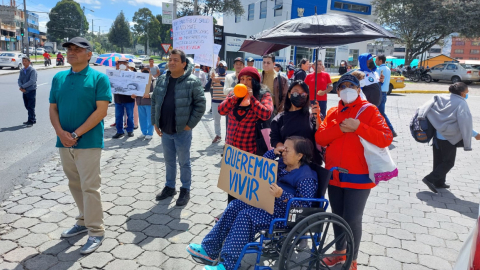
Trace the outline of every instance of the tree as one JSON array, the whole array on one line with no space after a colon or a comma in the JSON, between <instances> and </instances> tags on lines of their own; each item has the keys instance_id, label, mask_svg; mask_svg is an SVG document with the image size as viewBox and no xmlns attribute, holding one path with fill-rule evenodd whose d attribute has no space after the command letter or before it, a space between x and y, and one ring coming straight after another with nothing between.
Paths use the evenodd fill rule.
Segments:
<instances>
[{"instance_id":1,"label":"tree","mask_svg":"<svg viewBox=\"0 0 480 270\"><path fill-rule=\"evenodd\" d=\"M242 4L240 0L198 0L197 12L199 15L212 16L216 13L222 13L225 15L234 15L232 14L240 15L244 15L244 10ZM180 4L180 8L178 13L178 17L193 15L194 13L194 2L190 0L179 0L176 2Z\"/></svg>"},{"instance_id":2,"label":"tree","mask_svg":"<svg viewBox=\"0 0 480 270\"><path fill-rule=\"evenodd\" d=\"M130 30L129 23L126 19L122 10L117 16L110 29L108 36L108 40L114 45L120 48L121 49L121 53L124 53L124 48L130 46L132 41L132 34Z\"/></svg>"},{"instance_id":3,"label":"tree","mask_svg":"<svg viewBox=\"0 0 480 270\"><path fill-rule=\"evenodd\" d=\"M148 28L152 20L156 20L151 11L147 8L142 8L135 12L132 20L135 24L133 27L134 32L139 36L144 36L146 42L144 43L145 45L145 54L147 54L148 44L151 37L149 34Z\"/></svg>"},{"instance_id":4,"label":"tree","mask_svg":"<svg viewBox=\"0 0 480 270\"><path fill-rule=\"evenodd\" d=\"M452 33L457 32L469 36L476 36L480 35L479 24L478 20L472 19L480 17L480 5L478 5L478 0L453 0L449 1L437 0L376 0L373 4L378 22L398 37L397 43L405 44L405 65L409 65L413 59L427 51L434 45L443 41L445 37Z\"/></svg>"},{"instance_id":5,"label":"tree","mask_svg":"<svg viewBox=\"0 0 480 270\"><path fill-rule=\"evenodd\" d=\"M83 36L87 31L89 29L89 25L83 11L78 3L72 0L60 0L56 5L49 14L49 22L46 24L47 28L48 36L53 39L57 41L61 41L65 38L71 38L79 36Z\"/></svg>"}]
</instances>

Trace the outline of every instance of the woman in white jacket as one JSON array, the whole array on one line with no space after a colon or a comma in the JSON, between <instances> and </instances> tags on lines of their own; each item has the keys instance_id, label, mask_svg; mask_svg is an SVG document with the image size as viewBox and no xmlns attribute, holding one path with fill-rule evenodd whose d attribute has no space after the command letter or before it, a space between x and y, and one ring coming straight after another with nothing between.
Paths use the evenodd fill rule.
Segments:
<instances>
[{"instance_id":1,"label":"woman in white jacket","mask_svg":"<svg viewBox=\"0 0 480 270\"><path fill-rule=\"evenodd\" d=\"M451 187L446 183L446 174L454 167L457 147L463 147L465 151L471 151L471 138L474 137L480 141L480 136L473 128L472 116L466 101L468 97L468 87L464 82L459 82L449 86L450 95L438 95L432 100L422 106L419 111L418 117L426 117L436 130L436 135L433 140L433 153L434 157L433 164L433 171L422 180L432 192L437 193L437 188L447 188Z\"/></svg>"}]
</instances>

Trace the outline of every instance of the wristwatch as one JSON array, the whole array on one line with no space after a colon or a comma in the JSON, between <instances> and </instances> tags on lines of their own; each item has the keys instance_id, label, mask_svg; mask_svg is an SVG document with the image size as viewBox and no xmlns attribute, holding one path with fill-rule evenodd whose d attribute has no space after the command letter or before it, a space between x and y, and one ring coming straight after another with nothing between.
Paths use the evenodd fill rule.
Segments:
<instances>
[{"instance_id":1,"label":"wristwatch","mask_svg":"<svg viewBox=\"0 0 480 270\"><path fill-rule=\"evenodd\" d=\"M72 132L71 135L73 139L76 139L80 137L74 132Z\"/></svg>"}]
</instances>

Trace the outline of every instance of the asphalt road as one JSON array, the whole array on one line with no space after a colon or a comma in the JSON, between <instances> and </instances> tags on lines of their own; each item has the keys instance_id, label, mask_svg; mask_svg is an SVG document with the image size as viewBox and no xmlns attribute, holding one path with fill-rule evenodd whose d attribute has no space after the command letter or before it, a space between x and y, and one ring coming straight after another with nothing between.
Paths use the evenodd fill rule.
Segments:
<instances>
[{"instance_id":1,"label":"asphalt road","mask_svg":"<svg viewBox=\"0 0 480 270\"><path fill-rule=\"evenodd\" d=\"M67 68L58 68L56 69L38 70L36 108L37 124L29 128L25 127L22 123L27 120L27 113L23 103L22 94L19 90L17 84L18 74L4 75L0 77L0 117L0 201L11 191L13 186L20 184L24 181L26 174L34 172L50 158L56 150L55 145L56 136L53 128L50 123L48 110L49 106L48 100L52 79L56 73ZM104 71L107 67L93 67L98 70Z\"/></svg>"}]
</instances>

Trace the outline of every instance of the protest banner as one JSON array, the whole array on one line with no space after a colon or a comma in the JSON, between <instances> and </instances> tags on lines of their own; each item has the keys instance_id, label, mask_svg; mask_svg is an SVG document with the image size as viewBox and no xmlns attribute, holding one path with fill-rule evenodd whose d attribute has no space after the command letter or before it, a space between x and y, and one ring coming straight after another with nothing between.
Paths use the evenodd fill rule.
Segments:
<instances>
[{"instance_id":1,"label":"protest banner","mask_svg":"<svg viewBox=\"0 0 480 270\"><path fill-rule=\"evenodd\" d=\"M222 46L218 44L214 44L213 51L213 55L212 53L208 53L200 54L198 53L194 55L194 60L195 64L205 65L206 66L211 67L215 67L218 56ZM212 61L213 58L213 63Z\"/></svg>"},{"instance_id":2,"label":"protest banner","mask_svg":"<svg viewBox=\"0 0 480 270\"><path fill-rule=\"evenodd\" d=\"M243 151L230 145L226 144L223 155L220 174L217 187L223 190L234 197L248 204L266 211L273 215L275 198L269 191L271 184L276 182L277 176L278 164L276 161Z\"/></svg>"},{"instance_id":3,"label":"protest banner","mask_svg":"<svg viewBox=\"0 0 480 270\"><path fill-rule=\"evenodd\" d=\"M146 73L133 72L108 69L106 71L107 76L109 77L112 95L113 94L131 95L134 94L138 96L143 96L147 88L149 92L151 81L151 75Z\"/></svg>"}]
</instances>

